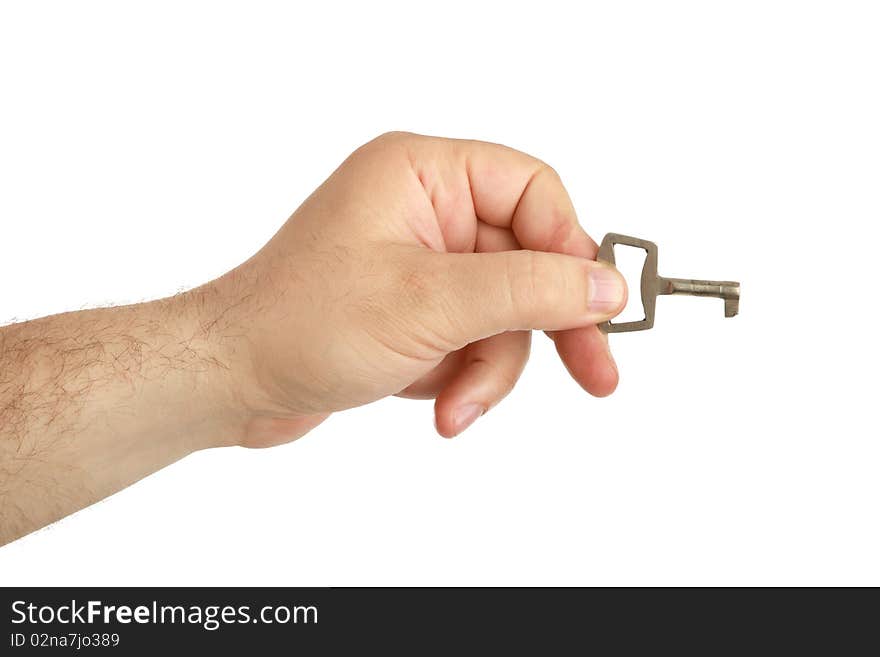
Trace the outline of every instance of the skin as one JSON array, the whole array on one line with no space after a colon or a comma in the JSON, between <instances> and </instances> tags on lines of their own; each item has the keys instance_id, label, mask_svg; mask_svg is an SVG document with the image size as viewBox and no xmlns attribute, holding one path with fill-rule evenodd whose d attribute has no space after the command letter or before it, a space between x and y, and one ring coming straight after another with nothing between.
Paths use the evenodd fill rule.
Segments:
<instances>
[{"instance_id":1,"label":"skin","mask_svg":"<svg viewBox=\"0 0 880 657\"><path fill-rule=\"evenodd\" d=\"M136 305L68 313L0 328L0 545L90 504L197 450L222 446L271 447L300 437L333 413L392 395L435 400L435 424L441 436L454 437L508 394L528 361L531 330L546 330L575 381L597 397L612 393L619 378L605 338L594 325L616 315L626 303L626 285L615 269L595 262L596 244L579 225L570 199L555 170L535 158L499 145L390 132L359 148L319 187L256 255L220 278L175 297Z\"/></svg>"}]
</instances>

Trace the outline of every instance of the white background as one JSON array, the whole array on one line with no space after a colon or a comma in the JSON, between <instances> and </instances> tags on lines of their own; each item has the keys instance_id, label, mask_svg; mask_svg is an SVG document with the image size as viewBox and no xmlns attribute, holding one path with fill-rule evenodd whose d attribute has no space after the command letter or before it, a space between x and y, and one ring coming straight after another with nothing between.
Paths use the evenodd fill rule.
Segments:
<instances>
[{"instance_id":1,"label":"white background","mask_svg":"<svg viewBox=\"0 0 880 657\"><path fill-rule=\"evenodd\" d=\"M611 337L623 378L615 396L596 401L568 378L549 341L536 335L532 360L513 395L459 438L446 442L432 431L431 403L391 399L335 416L297 443L269 451L218 450L197 454L83 512L0 549L0 584L210 585L523 584L880 584L880 449L877 425L877 224L880 217L880 26L875 2L454 3L430 3L54 3L6 2L0 15L0 317L25 319L69 309L159 297L204 282L249 257L352 149L381 132L394 129L503 142L537 155L561 172L589 233L623 232L658 242L663 275L742 280L741 316L724 320L720 300L659 298L655 330Z\"/></svg>"}]
</instances>

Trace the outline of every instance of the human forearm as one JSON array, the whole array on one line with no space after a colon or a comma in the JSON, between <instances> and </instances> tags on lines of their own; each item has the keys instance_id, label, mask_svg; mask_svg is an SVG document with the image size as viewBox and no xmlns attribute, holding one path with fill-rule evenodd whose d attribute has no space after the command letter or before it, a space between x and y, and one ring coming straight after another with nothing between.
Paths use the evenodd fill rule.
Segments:
<instances>
[{"instance_id":1,"label":"human forearm","mask_svg":"<svg viewBox=\"0 0 880 657\"><path fill-rule=\"evenodd\" d=\"M197 290L168 299L136 305L68 313L0 328L0 545L111 494L195 450L238 440L244 422L229 377L221 326L203 301L205 290Z\"/></svg>"}]
</instances>

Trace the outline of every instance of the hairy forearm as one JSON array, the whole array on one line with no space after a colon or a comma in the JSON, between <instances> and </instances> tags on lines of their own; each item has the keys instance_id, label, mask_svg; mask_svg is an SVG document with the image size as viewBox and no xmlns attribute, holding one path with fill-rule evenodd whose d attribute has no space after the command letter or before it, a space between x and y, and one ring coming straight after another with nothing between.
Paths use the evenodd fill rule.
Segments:
<instances>
[{"instance_id":1,"label":"hairy forearm","mask_svg":"<svg viewBox=\"0 0 880 657\"><path fill-rule=\"evenodd\" d=\"M0 328L0 545L16 538L113 493L197 449L237 442L245 424L236 395L222 314L205 301L210 291L201 289L158 301L136 305L68 313Z\"/></svg>"}]
</instances>

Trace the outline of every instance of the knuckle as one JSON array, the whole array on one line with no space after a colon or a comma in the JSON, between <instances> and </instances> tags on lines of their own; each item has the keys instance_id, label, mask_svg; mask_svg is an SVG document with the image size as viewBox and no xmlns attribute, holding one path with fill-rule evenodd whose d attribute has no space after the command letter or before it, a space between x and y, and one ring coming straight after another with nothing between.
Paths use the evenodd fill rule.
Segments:
<instances>
[{"instance_id":1,"label":"knuckle","mask_svg":"<svg viewBox=\"0 0 880 657\"><path fill-rule=\"evenodd\" d=\"M504 369L499 368L497 375L499 383L499 390L501 397L505 396L511 392L515 386L519 378L520 374L520 370Z\"/></svg>"},{"instance_id":2,"label":"knuckle","mask_svg":"<svg viewBox=\"0 0 880 657\"><path fill-rule=\"evenodd\" d=\"M365 268L359 284L361 291L358 304L371 318L372 322L381 324L398 323L408 316L422 312L426 304L431 285L431 274L424 270L393 261L376 264Z\"/></svg>"},{"instance_id":3,"label":"knuckle","mask_svg":"<svg viewBox=\"0 0 880 657\"><path fill-rule=\"evenodd\" d=\"M488 400L492 405L507 396L514 388L519 378L520 370L511 368L505 364L491 361L484 358L478 357L470 362L470 368L477 368L478 376L491 384L492 391Z\"/></svg>"},{"instance_id":4,"label":"knuckle","mask_svg":"<svg viewBox=\"0 0 880 657\"><path fill-rule=\"evenodd\" d=\"M375 144L384 145L397 144L410 141L416 136L412 133L401 131L388 131L374 138L370 143Z\"/></svg>"},{"instance_id":5,"label":"knuckle","mask_svg":"<svg viewBox=\"0 0 880 657\"><path fill-rule=\"evenodd\" d=\"M394 286L395 296L406 303L411 308L423 309L428 304L433 292L436 288L438 275L434 268L415 263L408 263L405 265L397 268Z\"/></svg>"},{"instance_id":6,"label":"knuckle","mask_svg":"<svg viewBox=\"0 0 880 657\"><path fill-rule=\"evenodd\" d=\"M534 254L526 251L513 253L507 263L507 285L509 292L509 300L514 312L531 322L532 318L530 312L534 307L534 301L536 293L535 280L535 262Z\"/></svg>"},{"instance_id":7,"label":"knuckle","mask_svg":"<svg viewBox=\"0 0 880 657\"><path fill-rule=\"evenodd\" d=\"M560 175L556 169L544 161L536 159L535 166L530 177L529 184L538 184L545 185L549 182L553 186L564 186Z\"/></svg>"},{"instance_id":8,"label":"knuckle","mask_svg":"<svg viewBox=\"0 0 880 657\"><path fill-rule=\"evenodd\" d=\"M561 257L555 257L533 251L519 251L510 266L510 287L511 301L517 314L529 322L534 327L547 319L547 314L557 309L569 306L572 295L576 293L571 279L566 274Z\"/></svg>"},{"instance_id":9,"label":"knuckle","mask_svg":"<svg viewBox=\"0 0 880 657\"><path fill-rule=\"evenodd\" d=\"M363 144L354 151L350 159L371 158L369 157L377 156L405 147L407 140L408 134L403 132L386 132L375 137L369 141Z\"/></svg>"},{"instance_id":10,"label":"knuckle","mask_svg":"<svg viewBox=\"0 0 880 657\"><path fill-rule=\"evenodd\" d=\"M560 175L556 169L550 165L545 162L541 162L539 171L539 175L543 175L550 178L555 181L561 183L562 180Z\"/></svg>"},{"instance_id":11,"label":"knuckle","mask_svg":"<svg viewBox=\"0 0 880 657\"><path fill-rule=\"evenodd\" d=\"M538 322L548 307L553 307L561 301L560 285L561 283L558 268L552 259L540 256L533 251L521 251L514 254L509 263L508 274L511 302L517 313L532 324Z\"/></svg>"},{"instance_id":12,"label":"knuckle","mask_svg":"<svg viewBox=\"0 0 880 657\"><path fill-rule=\"evenodd\" d=\"M463 334L461 318L453 299L447 292L446 275L439 261L423 257L406 259L393 268L392 279L387 289L384 304L388 312L410 336L439 351L449 351L458 346L454 338Z\"/></svg>"}]
</instances>

